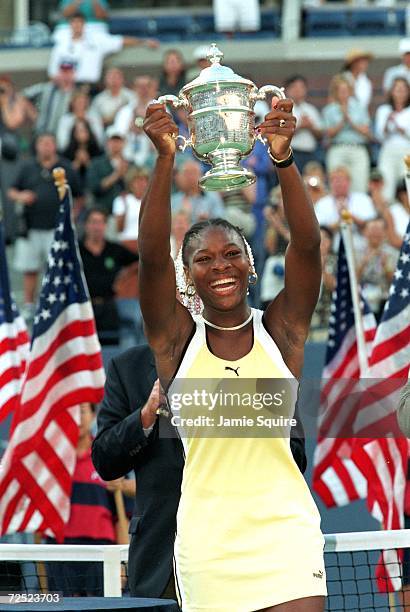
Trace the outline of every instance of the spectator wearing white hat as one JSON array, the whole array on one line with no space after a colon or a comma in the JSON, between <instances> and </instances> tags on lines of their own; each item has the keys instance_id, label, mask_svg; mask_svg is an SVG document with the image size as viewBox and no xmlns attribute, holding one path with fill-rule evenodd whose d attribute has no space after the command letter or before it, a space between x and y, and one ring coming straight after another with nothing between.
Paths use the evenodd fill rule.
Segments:
<instances>
[{"instance_id":1,"label":"spectator wearing white hat","mask_svg":"<svg viewBox=\"0 0 410 612\"><path fill-rule=\"evenodd\" d=\"M197 77L202 70L210 66L210 62L207 57L209 50L209 46L202 45L195 48L193 54L193 58L195 61L195 65L187 71L186 77L186 81L189 82Z\"/></svg>"},{"instance_id":2,"label":"spectator wearing white hat","mask_svg":"<svg viewBox=\"0 0 410 612\"><path fill-rule=\"evenodd\" d=\"M373 87L372 83L367 74L369 63L373 56L371 53L358 49L351 49L347 54L345 58L343 75L350 80L353 89L355 98L361 103L363 107L368 108L372 97Z\"/></svg>"},{"instance_id":3,"label":"spectator wearing white hat","mask_svg":"<svg viewBox=\"0 0 410 612\"><path fill-rule=\"evenodd\" d=\"M402 62L399 64L389 68L385 71L383 79L383 88L386 93L390 90L393 83L395 79L400 78L405 78L410 84L410 37L402 39L399 44L399 51L402 57Z\"/></svg>"}]
</instances>

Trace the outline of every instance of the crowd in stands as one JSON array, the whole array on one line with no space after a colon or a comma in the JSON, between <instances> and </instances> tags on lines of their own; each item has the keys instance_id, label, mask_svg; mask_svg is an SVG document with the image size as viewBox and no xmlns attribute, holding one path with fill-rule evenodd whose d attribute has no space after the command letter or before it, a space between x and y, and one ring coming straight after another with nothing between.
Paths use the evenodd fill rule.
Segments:
<instances>
[{"instance_id":1,"label":"crowd in stands","mask_svg":"<svg viewBox=\"0 0 410 612\"><path fill-rule=\"evenodd\" d=\"M2 179L3 199L12 201L18 224L13 264L24 276L24 316L32 319L38 286L52 236L57 199L50 172L58 165L65 167L71 187L85 270L102 342L125 346L143 340L137 289L138 212L155 158L155 151L141 127L147 105L161 94L175 94L207 65L206 47L198 47L193 56L198 65L189 71L178 48L164 53L162 71L159 80L147 72L136 75L132 83L127 83L120 68L102 69L105 56L129 45L145 45L155 50L159 44L155 40L113 36L106 29L107 2L87 3L102 10L88 15L86 2L61 2L64 18L57 28L48 71L49 79L16 92L11 76L0 75L0 134L7 177ZM323 283L320 301L313 322L313 328L326 328L331 294L335 284L335 266L341 210L349 209L353 217L358 276L376 317L382 312L410 211L409 202L404 183L405 166L402 158L410 152L410 38L400 41L401 62L387 69L382 80L386 100L374 109L372 94L374 84L366 72L373 55L357 49L349 51L342 69L329 81L328 104L319 109L309 97L309 84L303 75L292 75L283 83L287 96L293 99L297 126L293 144L295 158L313 202L322 230ZM258 176L255 184L241 191L222 193L201 191L197 181L205 169L188 150L177 152L172 210L172 257L177 255L185 231L194 222L211 217L223 217L242 227L253 248L260 282L252 291L252 302L257 307L271 300L283 286L285 249L289 238L275 171L262 143L258 140L251 155L243 162ZM174 111L181 135L188 136L186 112ZM269 109L264 101L255 106L256 124Z\"/></svg>"}]
</instances>

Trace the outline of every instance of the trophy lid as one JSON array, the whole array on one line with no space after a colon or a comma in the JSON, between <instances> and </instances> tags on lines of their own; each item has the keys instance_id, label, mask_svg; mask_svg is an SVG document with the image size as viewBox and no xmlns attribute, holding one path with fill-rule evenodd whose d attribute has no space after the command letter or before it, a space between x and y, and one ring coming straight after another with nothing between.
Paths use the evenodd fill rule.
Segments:
<instances>
[{"instance_id":1,"label":"trophy lid","mask_svg":"<svg viewBox=\"0 0 410 612\"><path fill-rule=\"evenodd\" d=\"M184 93L199 86L201 86L212 83L225 82L231 82L254 86L253 82L238 75L230 68L227 66L222 66L220 63L225 54L217 47L213 42L208 51L207 58L212 65L203 69L197 78L184 86L181 91Z\"/></svg>"}]
</instances>

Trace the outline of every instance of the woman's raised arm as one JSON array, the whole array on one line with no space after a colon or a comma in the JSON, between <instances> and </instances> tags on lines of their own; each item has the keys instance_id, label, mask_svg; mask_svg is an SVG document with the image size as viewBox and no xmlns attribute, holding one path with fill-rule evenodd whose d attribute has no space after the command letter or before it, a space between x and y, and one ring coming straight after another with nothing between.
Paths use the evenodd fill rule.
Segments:
<instances>
[{"instance_id":1,"label":"woman's raised arm","mask_svg":"<svg viewBox=\"0 0 410 612\"><path fill-rule=\"evenodd\" d=\"M320 231L313 207L295 163L283 167L279 164L277 170L282 193L284 208L290 232L290 239L285 258L285 288L266 309L265 322L271 334L278 346L286 363L294 375L299 376L303 360L303 347L308 334L311 317L318 299L321 279ZM295 120L292 114L292 100L279 100L260 127L262 134L267 137L272 155L279 160L286 159L289 155L291 139L295 130Z\"/></svg>"},{"instance_id":2,"label":"woman's raised arm","mask_svg":"<svg viewBox=\"0 0 410 612\"><path fill-rule=\"evenodd\" d=\"M166 111L163 104L153 104L148 107L144 124L144 130L157 149L158 156L147 191L143 199L140 212L138 242L140 260L139 265L139 283L141 308L144 320L147 339L157 358L157 364L160 357L166 358L170 355L174 355L181 350L192 329L193 323L191 315L176 299L176 285L174 264L170 254L171 213L170 208L170 198L176 145L172 135L177 133L177 128L172 118Z\"/></svg>"}]
</instances>

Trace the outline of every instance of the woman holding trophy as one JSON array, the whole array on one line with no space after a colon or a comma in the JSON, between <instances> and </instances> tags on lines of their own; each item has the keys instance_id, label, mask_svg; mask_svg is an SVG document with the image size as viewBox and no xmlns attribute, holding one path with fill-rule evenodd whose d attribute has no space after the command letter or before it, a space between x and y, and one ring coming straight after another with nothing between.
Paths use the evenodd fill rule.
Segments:
<instances>
[{"instance_id":1,"label":"woman holding trophy","mask_svg":"<svg viewBox=\"0 0 410 612\"><path fill-rule=\"evenodd\" d=\"M270 157L277 168L291 239L286 254L285 287L264 312L249 308L247 301L248 284L255 282L252 253L239 228L221 219L198 222L186 233L175 270L169 247L171 227L170 199L176 143L177 127L163 104L155 103L148 107L143 128L157 149L157 159L150 184L141 207L139 237L141 307L148 341L154 353L161 383L168 393L176 379L218 379L242 377L248 380L265 379L299 379L302 370L304 345L319 292L321 276L319 227L299 173L294 163L290 146L295 127L291 100L274 97L272 109L256 130L268 141ZM291 455L289 437L272 436L268 437L184 437L185 464L175 546L175 572L176 588L183 612L253 612L257 611L300 612L320 612L324 610L326 583L320 517L307 485ZM144 429L154 424L156 416L143 417ZM189 308L177 300L177 286Z\"/></svg>"}]
</instances>

